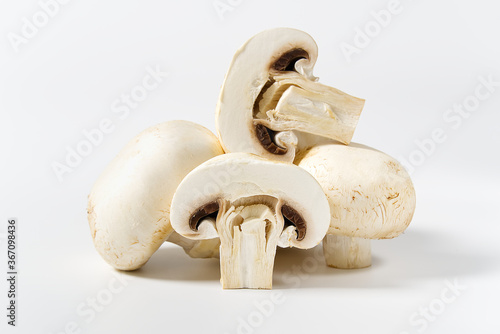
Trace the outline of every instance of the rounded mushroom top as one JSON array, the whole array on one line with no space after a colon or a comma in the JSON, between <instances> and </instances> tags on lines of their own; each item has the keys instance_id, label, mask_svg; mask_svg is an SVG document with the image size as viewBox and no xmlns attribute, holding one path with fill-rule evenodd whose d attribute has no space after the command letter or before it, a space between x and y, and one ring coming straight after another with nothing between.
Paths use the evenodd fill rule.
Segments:
<instances>
[{"instance_id":1,"label":"rounded mushroom top","mask_svg":"<svg viewBox=\"0 0 500 334\"><path fill-rule=\"evenodd\" d=\"M271 79L274 74L298 72L309 79L315 79L312 75L312 70L317 58L317 45L311 36L302 31L289 28L277 28L264 31L251 38L236 52L225 78L219 98L216 110L216 121L217 131L223 147L226 152L247 152L275 160L292 162L294 154L293 149L280 147L275 144L272 131L265 130L261 125L258 129L254 123L254 108L265 85L269 85ZM277 138L277 142L284 146L293 146L293 138Z\"/></svg>"},{"instance_id":2,"label":"rounded mushroom top","mask_svg":"<svg viewBox=\"0 0 500 334\"><path fill-rule=\"evenodd\" d=\"M396 237L404 231L411 221L415 209L416 197L414 188L410 177L402 165L396 160L386 154L365 145L351 143L350 145L332 144L317 146L303 153L297 160L298 165L312 174L322 186L330 204L332 217L328 234L332 234L371 239L383 239Z\"/></svg>"},{"instance_id":3,"label":"rounded mushroom top","mask_svg":"<svg viewBox=\"0 0 500 334\"><path fill-rule=\"evenodd\" d=\"M275 215L281 215L290 223L295 225L296 237L287 241L286 246L292 246L302 248L309 248L318 244L324 236L328 228L330 219L330 209L325 196L318 182L306 171L294 165L270 161L248 153L233 153L216 157L204 163L196 168L186 176L177 189L172 201L171 212L171 222L173 227L179 234L192 239L201 239L217 237L218 233L214 223L223 202L229 207L238 205L278 203Z\"/></svg>"},{"instance_id":4,"label":"rounded mushroom top","mask_svg":"<svg viewBox=\"0 0 500 334\"><path fill-rule=\"evenodd\" d=\"M169 217L170 204L175 190L186 174L203 162L223 152L216 136L203 126L187 121L169 121L151 127L142 132L127 144L106 168L95 183L89 196L88 207L88 217L90 228L96 249L106 261L116 268L124 270L133 270L143 265L173 231Z\"/></svg>"}]
</instances>

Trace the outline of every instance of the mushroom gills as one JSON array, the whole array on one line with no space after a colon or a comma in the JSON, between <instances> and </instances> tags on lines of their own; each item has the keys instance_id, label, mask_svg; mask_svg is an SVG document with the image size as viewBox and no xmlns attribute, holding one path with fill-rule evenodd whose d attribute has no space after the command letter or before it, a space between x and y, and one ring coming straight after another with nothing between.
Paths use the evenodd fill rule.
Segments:
<instances>
[{"instance_id":1,"label":"mushroom gills","mask_svg":"<svg viewBox=\"0 0 500 334\"><path fill-rule=\"evenodd\" d=\"M281 55L278 60L273 63L271 67L276 71L294 71L296 63L301 59L309 59L309 53L303 49L299 48L295 48L288 51Z\"/></svg>"},{"instance_id":2,"label":"mushroom gills","mask_svg":"<svg viewBox=\"0 0 500 334\"><path fill-rule=\"evenodd\" d=\"M303 240L307 233L306 223L301 214L288 204L283 204L281 207L281 212L284 218L284 230L292 226L296 236L296 240L299 241ZM194 214L192 214L189 223L189 225L192 231L197 232L200 224L208 218L211 222L215 222L218 216L219 210L219 201L217 200L206 204L196 210ZM254 196L264 202L271 203L277 199L270 197L272 199L264 199L269 196ZM247 197L245 201L249 200ZM273 204L269 205L273 207Z\"/></svg>"},{"instance_id":3,"label":"mushroom gills","mask_svg":"<svg viewBox=\"0 0 500 334\"><path fill-rule=\"evenodd\" d=\"M211 218L211 220L216 220L219 208L219 204L216 200L212 202L208 203L196 210L191 216L189 222L189 226L192 231L196 232L201 222L207 218Z\"/></svg>"},{"instance_id":4,"label":"mushroom gills","mask_svg":"<svg viewBox=\"0 0 500 334\"><path fill-rule=\"evenodd\" d=\"M276 132L268 128L261 124L256 123L255 128L255 132L258 140L264 148L268 151L273 154L279 155L283 155L287 153L288 149L284 147L279 146L276 142L275 138Z\"/></svg>"},{"instance_id":5,"label":"mushroom gills","mask_svg":"<svg viewBox=\"0 0 500 334\"><path fill-rule=\"evenodd\" d=\"M306 223L301 215L297 211L287 204L283 204L281 208L282 213L285 219L285 229L290 226L294 226L295 227L297 238L296 236L297 241L303 240L305 236L307 231L306 227Z\"/></svg>"}]
</instances>

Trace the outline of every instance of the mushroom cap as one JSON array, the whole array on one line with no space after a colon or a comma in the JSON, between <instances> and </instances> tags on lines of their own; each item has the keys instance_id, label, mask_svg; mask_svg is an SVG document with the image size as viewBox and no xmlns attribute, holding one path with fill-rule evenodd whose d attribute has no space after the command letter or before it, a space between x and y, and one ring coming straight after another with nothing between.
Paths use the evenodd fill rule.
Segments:
<instances>
[{"instance_id":1,"label":"mushroom cap","mask_svg":"<svg viewBox=\"0 0 500 334\"><path fill-rule=\"evenodd\" d=\"M212 238L218 235L213 224L202 221L197 231L193 231L188 223L196 210L206 204L214 202L220 199L233 203L237 200L257 196L270 196L277 199L281 205L286 204L301 214L306 224L307 232L302 240L291 239L287 245L300 248L311 248L320 243L328 228L330 219L330 209L325 196L318 182L306 171L294 165L271 161L248 153L232 153L215 157L200 165L187 175L176 190L171 207L171 219L172 225L177 233L191 239L201 239Z\"/></svg>"},{"instance_id":2,"label":"mushroom cap","mask_svg":"<svg viewBox=\"0 0 500 334\"><path fill-rule=\"evenodd\" d=\"M313 147L297 158L296 163L309 172L316 178L322 187L329 201L332 216L328 234L374 239L383 239L396 237L406 229L412 219L416 204L415 191L409 175L400 163L386 154L364 145L353 143L349 145L330 144Z\"/></svg>"},{"instance_id":3,"label":"mushroom cap","mask_svg":"<svg viewBox=\"0 0 500 334\"><path fill-rule=\"evenodd\" d=\"M283 55L291 50L298 49L304 50L308 54L307 58L300 60L302 68L307 69L313 68L317 58L317 45L311 36L302 31L289 28L276 28L261 32L250 39L236 52L225 78L220 94L216 110L216 125L218 135L225 152L247 152L271 159L291 162L293 158L293 151L281 156L270 153L260 144L254 129L253 117L254 103L265 85L268 81L273 64Z\"/></svg>"},{"instance_id":4,"label":"mushroom cap","mask_svg":"<svg viewBox=\"0 0 500 334\"><path fill-rule=\"evenodd\" d=\"M217 138L207 129L195 123L184 121L170 121L149 128L130 141L106 168L94 185L88 198L88 219L95 247L102 257L115 268L125 270L133 270L142 266L159 247L172 232L169 215L171 199L176 188L186 174L203 162L223 152Z\"/></svg>"}]
</instances>

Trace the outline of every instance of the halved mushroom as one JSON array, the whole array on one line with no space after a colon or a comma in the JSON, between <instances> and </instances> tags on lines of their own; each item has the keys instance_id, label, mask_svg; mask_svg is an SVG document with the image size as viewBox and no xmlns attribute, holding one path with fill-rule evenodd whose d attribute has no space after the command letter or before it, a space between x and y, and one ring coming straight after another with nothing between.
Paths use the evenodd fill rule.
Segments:
<instances>
[{"instance_id":1,"label":"halved mushroom","mask_svg":"<svg viewBox=\"0 0 500 334\"><path fill-rule=\"evenodd\" d=\"M251 38L236 52L226 76L220 95L216 111L216 122L218 134L225 152L247 152L275 160L292 162L297 151L301 149L311 140L307 137L324 137L348 144L352 137L365 101L349 95L331 87L318 83L312 73L317 57L317 46L312 37L302 31L286 28L278 28L262 32Z\"/></svg>"},{"instance_id":2,"label":"halved mushroom","mask_svg":"<svg viewBox=\"0 0 500 334\"><path fill-rule=\"evenodd\" d=\"M294 165L275 162L246 153L233 153L216 157L202 164L187 175L176 190L171 207L171 220L173 228L181 235L194 240L210 239L218 236L221 242L220 249L221 281L224 288L251 288L270 289L272 285L272 275L276 247L295 247L307 249L316 246L325 235L329 225L330 217L329 205L319 184L308 172Z\"/></svg>"},{"instance_id":3,"label":"halved mushroom","mask_svg":"<svg viewBox=\"0 0 500 334\"><path fill-rule=\"evenodd\" d=\"M296 163L313 175L322 187L329 201L331 213L331 223L326 237L323 242L324 252L327 265L338 268L363 268L371 265L371 248L369 239L386 239L393 238L401 234L407 227L412 219L415 208L415 191L409 175L399 162L384 153L363 145L352 143L348 146L337 144L333 144L317 146L305 152L302 157L297 157Z\"/></svg>"},{"instance_id":4,"label":"halved mushroom","mask_svg":"<svg viewBox=\"0 0 500 334\"><path fill-rule=\"evenodd\" d=\"M223 153L217 138L207 129L197 124L185 121L170 121L149 128L132 140L105 169L92 188L88 202L88 219L95 247L100 254L109 264L118 269L131 270L140 268L173 232L169 219L170 204L175 190L185 175L204 161ZM175 236L174 242L181 244L191 256L211 256L218 247L218 242L208 241L202 245Z\"/></svg>"}]
</instances>

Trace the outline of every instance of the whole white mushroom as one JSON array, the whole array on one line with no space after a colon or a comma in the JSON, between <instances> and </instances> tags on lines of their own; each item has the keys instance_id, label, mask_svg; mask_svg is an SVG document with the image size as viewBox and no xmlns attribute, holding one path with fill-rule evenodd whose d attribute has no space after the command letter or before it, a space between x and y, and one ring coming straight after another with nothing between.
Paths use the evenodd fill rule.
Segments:
<instances>
[{"instance_id":1,"label":"whole white mushroom","mask_svg":"<svg viewBox=\"0 0 500 334\"><path fill-rule=\"evenodd\" d=\"M296 163L313 175L322 187L330 204L331 220L327 235L323 241L324 253L327 265L338 268L363 268L371 265L371 250L370 239L386 239L393 238L401 234L409 225L413 216L416 202L415 191L409 175L400 163L386 154L364 145L353 143L349 145L335 144L320 145L310 149L297 158Z\"/></svg>"},{"instance_id":2,"label":"whole white mushroom","mask_svg":"<svg viewBox=\"0 0 500 334\"><path fill-rule=\"evenodd\" d=\"M170 237L172 241L182 245L191 256L218 256L219 240L211 240L201 243L185 239L175 233L170 223L170 206L175 190L184 177L193 169L205 161L223 153L217 138L207 129L195 123L184 121L170 121L149 128L130 141L107 167L95 183L88 198L88 220L95 247L104 260L117 269L126 270L134 270L144 265L165 240Z\"/></svg>"}]
</instances>

